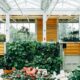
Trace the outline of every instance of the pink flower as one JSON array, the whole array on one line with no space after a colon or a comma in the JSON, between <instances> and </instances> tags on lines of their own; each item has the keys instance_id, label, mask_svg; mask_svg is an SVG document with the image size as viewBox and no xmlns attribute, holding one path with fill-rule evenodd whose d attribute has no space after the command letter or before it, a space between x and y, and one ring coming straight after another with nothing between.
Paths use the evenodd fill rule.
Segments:
<instances>
[{"instance_id":1,"label":"pink flower","mask_svg":"<svg viewBox=\"0 0 80 80\"><path fill-rule=\"evenodd\" d=\"M17 77L20 78L21 77L20 74L17 74Z\"/></svg>"},{"instance_id":2,"label":"pink flower","mask_svg":"<svg viewBox=\"0 0 80 80\"><path fill-rule=\"evenodd\" d=\"M13 66L12 71L15 71L17 69L14 67Z\"/></svg>"}]
</instances>

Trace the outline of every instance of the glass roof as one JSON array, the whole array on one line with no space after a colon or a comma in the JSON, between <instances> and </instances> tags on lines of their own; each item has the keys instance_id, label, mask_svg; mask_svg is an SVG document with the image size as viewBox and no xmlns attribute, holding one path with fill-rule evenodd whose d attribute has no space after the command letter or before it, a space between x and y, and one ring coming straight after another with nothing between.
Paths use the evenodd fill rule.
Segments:
<instances>
[{"instance_id":1,"label":"glass roof","mask_svg":"<svg viewBox=\"0 0 80 80\"><path fill-rule=\"evenodd\" d=\"M41 0L6 0L9 5L12 9L18 8L16 4L16 2L21 9L26 8L40 8L41 6Z\"/></svg>"},{"instance_id":2,"label":"glass roof","mask_svg":"<svg viewBox=\"0 0 80 80\"><path fill-rule=\"evenodd\" d=\"M52 6L55 8L51 10L64 10L62 11L68 10L66 11L70 10L69 11L75 10L73 11L77 10L75 11L80 11L80 0L6 0L0 0L0 4L2 4L1 2L3 1L4 4L4 2L5 1L5 3L7 3L11 9L12 10L19 10L17 11L21 10L25 10L26 8L26 10L30 9L34 11L34 9L40 10L43 11L42 7L47 7L51 6L51 4L54 4ZM53 1L53 3L52 2L50 3L50 1ZM6 8L4 5L3 6ZM43 6L42 5L43 3ZM55 4L56 4L56 5L55 6ZM1 7L1 9L2 9L2 8ZM47 8L47 9L48 9L49 8ZM0 12L1 12L1 11L0 10Z\"/></svg>"}]
</instances>

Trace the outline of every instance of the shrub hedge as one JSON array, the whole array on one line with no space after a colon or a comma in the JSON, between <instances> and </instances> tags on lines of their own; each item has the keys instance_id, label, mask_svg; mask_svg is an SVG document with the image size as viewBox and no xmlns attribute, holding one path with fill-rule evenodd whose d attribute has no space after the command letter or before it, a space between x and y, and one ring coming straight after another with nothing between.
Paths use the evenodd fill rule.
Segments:
<instances>
[{"instance_id":1,"label":"shrub hedge","mask_svg":"<svg viewBox=\"0 0 80 80\"><path fill-rule=\"evenodd\" d=\"M17 41L15 42L7 43L7 54L5 55L6 61L9 65L9 66L13 67L17 67L15 68L20 69L24 67L25 66L30 66L34 67L45 68L50 72L54 71L58 72L60 71L61 63L62 65L62 60L60 56L60 48L59 43L44 43L33 41L35 42L29 42L25 41L21 42L22 41Z\"/></svg>"}]
</instances>

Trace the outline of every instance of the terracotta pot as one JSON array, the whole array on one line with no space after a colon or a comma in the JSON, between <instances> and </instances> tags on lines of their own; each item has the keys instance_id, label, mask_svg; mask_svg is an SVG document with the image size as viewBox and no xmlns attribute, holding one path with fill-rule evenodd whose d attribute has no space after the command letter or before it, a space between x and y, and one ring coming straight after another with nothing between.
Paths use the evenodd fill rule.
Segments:
<instances>
[{"instance_id":1,"label":"terracotta pot","mask_svg":"<svg viewBox=\"0 0 80 80\"><path fill-rule=\"evenodd\" d=\"M12 70L4 70L4 74L8 74L12 73Z\"/></svg>"}]
</instances>

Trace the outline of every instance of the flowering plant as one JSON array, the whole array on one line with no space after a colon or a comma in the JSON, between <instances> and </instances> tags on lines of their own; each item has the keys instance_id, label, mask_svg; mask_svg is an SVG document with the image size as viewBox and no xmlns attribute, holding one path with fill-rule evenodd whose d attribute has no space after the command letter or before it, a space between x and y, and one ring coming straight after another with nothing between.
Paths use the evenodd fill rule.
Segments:
<instances>
[{"instance_id":1,"label":"flowering plant","mask_svg":"<svg viewBox=\"0 0 80 80\"><path fill-rule=\"evenodd\" d=\"M15 70L10 74L6 74L2 75L2 78L14 80L26 80L30 79L31 80L31 77L30 76L25 74L26 73L21 70Z\"/></svg>"}]
</instances>

